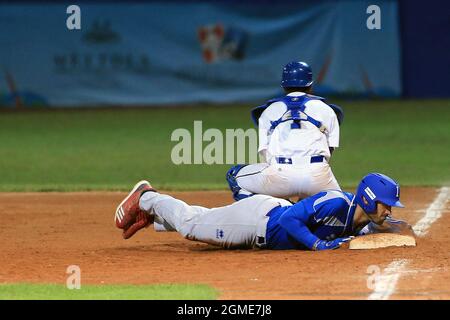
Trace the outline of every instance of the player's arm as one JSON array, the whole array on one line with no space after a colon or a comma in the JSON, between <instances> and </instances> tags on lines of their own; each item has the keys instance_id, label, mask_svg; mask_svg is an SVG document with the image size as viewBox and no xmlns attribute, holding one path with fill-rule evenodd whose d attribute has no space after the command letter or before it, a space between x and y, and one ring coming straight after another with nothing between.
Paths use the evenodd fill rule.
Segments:
<instances>
[{"instance_id":1,"label":"player's arm","mask_svg":"<svg viewBox=\"0 0 450 320\"><path fill-rule=\"evenodd\" d=\"M312 250L314 248L314 244L320 239L311 232L308 227L308 221L311 215L306 209L301 201L288 208L281 216L279 220L280 226L287 231L287 233L300 243L304 245L308 248Z\"/></svg>"},{"instance_id":2,"label":"player's arm","mask_svg":"<svg viewBox=\"0 0 450 320\"><path fill-rule=\"evenodd\" d=\"M266 163L268 159L267 158L267 149L262 149L264 150L259 151L259 156L260 162L265 163Z\"/></svg>"},{"instance_id":3,"label":"player's arm","mask_svg":"<svg viewBox=\"0 0 450 320\"><path fill-rule=\"evenodd\" d=\"M266 130L260 128L259 126L259 142L258 153L260 157L260 161L263 162L267 162L267 158L268 138L268 134Z\"/></svg>"},{"instance_id":4,"label":"player's arm","mask_svg":"<svg viewBox=\"0 0 450 320\"><path fill-rule=\"evenodd\" d=\"M280 226L286 230L288 234L294 238L297 241L311 250L317 250L336 249L344 242L348 241L348 238L340 238L330 241L322 240L313 234L308 227L310 218L314 213L314 211L308 211L305 205L300 201L285 211L280 218L279 221Z\"/></svg>"},{"instance_id":5,"label":"player's arm","mask_svg":"<svg viewBox=\"0 0 450 320\"><path fill-rule=\"evenodd\" d=\"M326 126L327 130L326 134L330 152L330 155L332 155L335 149L339 147L340 133L340 129L338 120L336 114L330 108L331 114L330 112L329 117Z\"/></svg>"},{"instance_id":6,"label":"player's arm","mask_svg":"<svg viewBox=\"0 0 450 320\"><path fill-rule=\"evenodd\" d=\"M263 162L267 162L267 150L269 142L269 137L270 121L264 111L258 121L258 131L259 143L258 152L260 156L261 161Z\"/></svg>"},{"instance_id":7,"label":"player's arm","mask_svg":"<svg viewBox=\"0 0 450 320\"><path fill-rule=\"evenodd\" d=\"M391 218L392 217L388 217L381 225L378 225L372 222L371 222L359 231L358 235L363 235L379 233L393 233L404 234L415 235L411 225L405 221Z\"/></svg>"}]
</instances>

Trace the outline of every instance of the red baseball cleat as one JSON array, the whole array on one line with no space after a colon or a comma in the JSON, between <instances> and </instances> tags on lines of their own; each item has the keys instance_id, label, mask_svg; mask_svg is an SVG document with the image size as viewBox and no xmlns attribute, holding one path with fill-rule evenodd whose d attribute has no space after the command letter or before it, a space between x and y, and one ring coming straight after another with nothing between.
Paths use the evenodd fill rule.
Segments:
<instances>
[{"instance_id":1,"label":"red baseball cleat","mask_svg":"<svg viewBox=\"0 0 450 320\"><path fill-rule=\"evenodd\" d=\"M154 222L154 216L140 209L139 204L139 200L143 192L148 191L155 191L148 181L142 180L136 184L127 196L120 204L117 208L115 214L115 222L117 227L124 230L123 233L123 238L127 239L134 235L139 230L146 227Z\"/></svg>"}]
</instances>

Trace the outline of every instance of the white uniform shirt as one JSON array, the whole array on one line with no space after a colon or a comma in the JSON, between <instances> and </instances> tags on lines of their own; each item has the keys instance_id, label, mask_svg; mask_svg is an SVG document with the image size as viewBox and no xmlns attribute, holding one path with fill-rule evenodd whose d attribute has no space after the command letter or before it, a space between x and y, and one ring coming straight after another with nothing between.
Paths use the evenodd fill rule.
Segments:
<instances>
[{"instance_id":1,"label":"white uniform shirt","mask_svg":"<svg viewBox=\"0 0 450 320\"><path fill-rule=\"evenodd\" d=\"M275 160L274 157L289 157L293 159L299 159L308 158L312 156L323 155L329 160L330 156L329 147L335 148L339 147L339 124L335 113L332 108L319 100L310 100L305 105L305 113L309 116L319 121L327 128L324 134L318 128L308 121L300 121L301 129L291 129L291 125L294 121L286 121L280 124L270 133L271 122L280 119L287 110L286 104L280 101L273 103L264 111L259 119L259 146L258 151L266 150L266 161L270 164ZM287 95L290 96L301 96L305 94L301 92L294 92Z\"/></svg>"}]
</instances>

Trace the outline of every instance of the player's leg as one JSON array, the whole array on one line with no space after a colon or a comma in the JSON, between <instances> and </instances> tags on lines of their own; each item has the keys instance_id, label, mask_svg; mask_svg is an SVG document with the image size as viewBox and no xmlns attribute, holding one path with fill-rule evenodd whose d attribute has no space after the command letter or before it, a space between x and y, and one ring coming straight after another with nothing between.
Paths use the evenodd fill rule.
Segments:
<instances>
[{"instance_id":1,"label":"player's leg","mask_svg":"<svg viewBox=\"0 0 450 320\"><path fill-rule=\"evenodd\" d=\"M161 218L159 217L155 217L154 223L153 226L155 231L160 232L171 232L176 231L171 225Z\"/></svg>"},{"instance_id":2,"label":"player's leg","mask_svg":"<svg viewBox=\"0 0 450 320\"><path fill-rule=\"evenodd\" d=\"M239 164L234 166L229 169L226 175L226 179L229 185L230 190L232 191L233 197L236 201L238 201L244 199L253 195L254 194L250 192L241 187L238 183L236 179L238 175L244 168L249 166L250 165L243 164Z\"/></svg>"},{"instance_id":3,"label":"player's leg","mask_svg":"<svg viewBox=\"0 0 450 320\"><path fill-rule=\"evenodd\" d=\"M275 207L281 205L290 205L287 201L263 195L256 195L234 203L228 206L215 208L210 209L198 206L191 206L182 201L167 195L152 192L148 192L141 197L140 204L141 209L165 220L187 239L217 245L226 248L253 248L257 243L258 237L264 240L268 216L265 215Z\"/></svg>"},{"instance_id":4,"label":"player's leg","mask_svg":"<svg viewBox=\"0 0 450 320\"><path fill-rule=\"evenodd\" d=\"M243 189L254 194L262 194L269 195L274 197L287 198L295 194L295 182L288 172L290 166L286 165L281 165L255 164L253 165L248 165L240 170L236 177L237 184Z\"/></svg>"},{"instance_id":5,"label":"player's leg","mask_svg":"<svg viewBox=\"0 0 450 320\"><path fill-rule=\"evenodd\" d=\"M310 196L322 191L327 190L341 190L341 189L331 169L330 165L326 161L321 163L313 163L303 168L298 170L293 176L299 178L296 179L298 188L297 191L299 196L303 198Z\"/></svg>"},{"instance_id":6,"label":"player's leg","mask_svg":"<svg viewBox=\"0 0 450 320\"><path fill-rule=\"evenodd\" d=\"M341 190L341 189L327 161L320 163L309 163L298 166L287 164L274 164L270 165L264 164L249 165L240 169L236 176L236 182L239 187L253 194L264 194L286 199L292 197L296 197L305 198L325 190Z\"/></svg>"},{"instance_id":7,"label":"player's leg","mask_svg":"<svg viewBox=\"0 0 450 320\"><path fill-rule=\"evenodd\" d=\"M166 229L166 231L178 231L181 225L183 225L184 220L192 218L194 216L203 214L209 210L208 208L197 206L193 206L189 205L183 201L161 193L155 192L149 192L142 195L139 201L139 208L150 214L154 215L154 219Z\"/></svg>"}]
</instances>

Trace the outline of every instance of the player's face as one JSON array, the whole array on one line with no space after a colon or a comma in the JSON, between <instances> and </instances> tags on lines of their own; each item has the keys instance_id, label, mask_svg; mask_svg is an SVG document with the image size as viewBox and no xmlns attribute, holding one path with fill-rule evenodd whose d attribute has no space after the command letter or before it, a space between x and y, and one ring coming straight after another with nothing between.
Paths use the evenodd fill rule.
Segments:
<instances>
[{"instance_id":1,"label":"player's face","mask_svg":"<svg viewBox=\"0 0 450 320\"><path fill-rule=\"evenodd\" d=\"M391 206L378 202L377 201L377 205L376 214L372 214L372 221L377 224L380 225L382 224L389 215L391 215Z\"/></svg>"}]
</instances>

